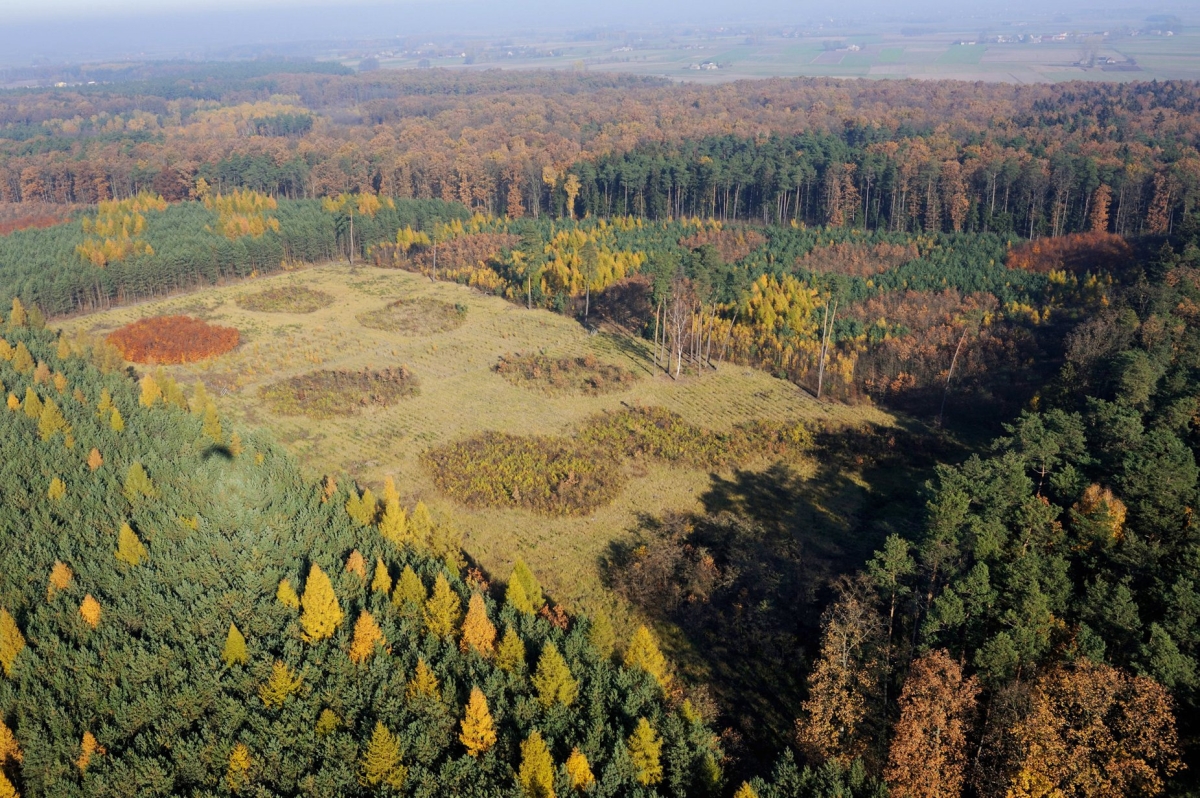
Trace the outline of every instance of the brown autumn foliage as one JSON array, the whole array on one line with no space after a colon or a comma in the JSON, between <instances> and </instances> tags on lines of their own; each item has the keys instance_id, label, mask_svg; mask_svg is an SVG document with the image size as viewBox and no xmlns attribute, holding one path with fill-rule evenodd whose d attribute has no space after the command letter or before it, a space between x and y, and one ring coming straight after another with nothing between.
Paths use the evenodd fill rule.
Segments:
<instances>
[{"instance_id":1,"label":"brown autumn foliage","mask_svg":"<svg viewBox=\"0 0 1200 798\"><path fill-rule=\"evenodd\" d=\"M389 268L399 268L431 275L444 280L468 282L475 271L487 268L489 262L505 250L516 247L520 242L520 236L501 233L476 233L458 236L435 246L412 247L406 253L399 245L385 244L373 249L375 266Z\"/></svg>"},{"instance_id":2,"label":"brown autumn foliage","mask_svg":"<svg viewBox=\"0 0 1200 798\"><path fill-rule=\"evenodd\" d=\"M1117 273L1132 262L1135 253L1123 237L1111 233L1093 231L1031 241L1012 248L1006 258L1006 264L1009 268L1042 273L1054 270L1063 270L1077 274L1106 272Z\"/></svg>"},{"instance_id":3,"label":"brown autumn foliage","mask_svg":"<svg viewBox=\"0 0 1200 798\"><path fill-rule=\"evenodd\" d=\"M8 202L0 203L0 237L23 229L48 227L64 222L82 206L71 204L66 205L48 202L31 201L15 203Z\"/></svg>"},{"instance_id":4,"label":"brown autumn foliage","mask_svg":"<svg viewBox=\"0 0 1200 798\"><path fill-rule=\"evenodd\" d=\"M123 327L108 336L107 341L116 347L127 361L146 364L176 364L194 362L221 355L237 347L240 339L238 329L208 324L203 320L188 316L158 316L139 320Z\"/></svg>"},{"instance_id":5,"label":"brown autumn foliage","mask_svg":"<svg viewBox=\"0 0 1200 798\"><path fill-rule=\"evenodd\" d=\"M919 253L915 242L900 244L880 242L872 246L865 244L846 241L815 248L795 262L797 268L819 273L834 273L866 278L897 267L918 257Z\"/></svg>"},{"instance_id":6,"label":"brown autumn foliage","mask_svg":"<svg viewBox=\"0 0 1200 798\"><path fill-rule=\"evenodd\" d=\"M692 250L707 245L713 246L724 262L731 263L741 260L766 242L766 238L759 232L744 228L724 229L719 230L705 229L679 241L680 246Z\"/></svg>"},{"instance_id":7,"label":"brown autumn foliage","mask_svg":"<svg viewBox=\"0 0 1200 798\"><path fill-rule=\"evenodd\" d=\"M1179 745L1169 692L1153 680L1083 658L1072 665L1059 666L1037 679L1030 712L1016 723L1013 733L1022 750L1008 794L1014 798L1057 794L1069 798L1122 798L1129 795L1158 795L1164 792L1166 779L1180 769Z\"/></svg>"},{"instance_id":8,"label":"brown autumn foliage","mask_svg":"<svg viewBox=\"0 0 1200 798\"><path fill-rule=\"evenodd\" d=\"M900 716L893 730L887 765L884 774L890 788L889 793L897 798L957 798L961 795L967 761L967 735L971 728L979 686L974 678L964 679L961 667L943 649L929 653L916 660L904 684L899 703Z\"/></svg>"}]
</instances>

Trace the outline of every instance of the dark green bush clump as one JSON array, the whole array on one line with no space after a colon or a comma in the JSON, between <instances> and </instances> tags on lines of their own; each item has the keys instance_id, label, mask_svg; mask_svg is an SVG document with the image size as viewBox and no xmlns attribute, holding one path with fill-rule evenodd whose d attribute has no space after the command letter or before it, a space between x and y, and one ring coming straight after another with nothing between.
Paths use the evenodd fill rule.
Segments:
<instances>
[{"instance_id":1,"label":"dark green bush clump","mask_svg":"<svg viewBox=\"0 0 1200 798\"><path fill-rule=\"evenodd\" d=\"M325 292L301 286L280 286L241 296L236 300L239 306L250 311L277 313L311 313L331 305L334 300L333 296Z\"/></svg>"}]
</instances>

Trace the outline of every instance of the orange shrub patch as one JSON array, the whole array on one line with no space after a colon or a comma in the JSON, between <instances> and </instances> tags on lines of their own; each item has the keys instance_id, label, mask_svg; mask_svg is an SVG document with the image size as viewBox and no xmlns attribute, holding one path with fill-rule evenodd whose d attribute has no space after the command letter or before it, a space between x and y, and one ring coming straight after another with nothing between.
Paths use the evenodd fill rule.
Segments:
<instances>
[{"instance_id":1,"label":"orange shrub patch","mask_svg":"<svg viewBox=\"0 0 1200 798\"><path fill-rule=\"evenodd\" d=\"M702 230L693 235L680 240L678 244L688 249L696 249L706 244L714 247L724 262L731 263L741 260L766 242L766 238L758 231L743 229L722 229L720 230Z\"/></svg>"},{"instance_id":2,"label":"orange shrub patch","mask_svg":"<svg viewBox=\"0 0 1200 798\"><path fill-rule=\"evenodd\" d=\"M1105 232L1089 232L1036 240L1011 248L1006 258L1006 266L1011 269L1018 269L1034 272L1048 272L1054 270L1063 270L1077 274L1087 272L1095 274L1103 272L1113 272L1130 262L1133 258L1133 250L1121 236Z\"/></svg>"},{"instance_id":3,"label":"orange shrub patch","mask_svg":"<svg viewBox=\"0 0 1200 798\"><path fill-rule=\"evenodd\" d=\"M177 364L199 361L225 353L235 348L240 340L238 329L207 324L202 320L187 316L160 316L140 320L125 326L108 336L107 340L117 348L127 361L154 364Z\"/></svg>"}]
</instances>

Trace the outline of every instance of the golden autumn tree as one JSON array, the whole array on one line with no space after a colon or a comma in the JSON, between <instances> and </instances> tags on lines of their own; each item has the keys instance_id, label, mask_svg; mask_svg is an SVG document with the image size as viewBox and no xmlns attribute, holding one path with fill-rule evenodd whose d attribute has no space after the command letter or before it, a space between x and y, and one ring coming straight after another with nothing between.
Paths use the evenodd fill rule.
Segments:
<instances>
[{"instance_id":1,"label":"golden autumn tree","mask_svg":"<svg viewBox=\"0 0 1200 798\"><path fill-rule=\"evenodd\" d=\"M387 567L381 557L377 559L370 588L372 592L380 592L387 596L391 595L392 587L392 580Z\"/></svg>"},{"instance_id":2,"label":"golden autumn tree","mask_svg":"<svg viewBox=\"0 0 1200 798\"><path fill-rule=\"evenodd\" d=\"M99 755L103 755L107 752L100 744L91 731L85 731L80 746L81 753L75 763L81 772L85 771L89 765L93 756Z\"/></svg>"},{"instance_id":3,"label":"golden autumn tree","mask_svg":"<svg viewBox=\"0 0 1200 798\"><path fill-rule=\"evenodd\" d=\"M237 743L231 751L228 761L225 779L226 785L231 792L238 793L249 784L249 776L252 764L252 760L249 749L244 743Z\"/></svg>"},{"instance_id":4,"label":"golden autumn tree","mask_svg":"<svg viewBox=\"0 0 1200 798\"><path fill-rule=\"evenodd\" d=\"M645 717L639 719L634 731L627 740L628 751L634 767L637 781L641 784L647 786L655 784L662 780L663 772L661 761L662 740Z\"/></svg>"},{"instance_id":5,"label":"golden autumn tree","mask_svg":"<svg viewBox=\"0 0 1200 798\"><path fill-rule=\"evenodd\" d=\"M502 670L509 673L517 673L526 667L526 651L525 644L513 628L508 627L497 650L496 665Z\"/></svg>"},{"instance_id":6,"label":"golden autumn tree","mask_svg":"<svg viewBox=\"0 0 1200 798\"><path fill-rule=\"evenodd\" d=\"M484 693L477 687L473 686L461 725L459 739L470 756L477 757L493 746L497 739L494 723Z\"/></svg>"},{"instance_id":7,"label":"golden autumn tree","mask_svg":"<svg viewBox=\"0 0 1200 798\"><path fill-rule=\"evenodd\" d=\"M426 627L431 634L440 637L445 637L453 633L461 614L461 598L451 589L448 581L443 573L439 573L436 579L433 591L424 608L424 617Z\"/></svg>"},{"instance_id":8,"label":"golden autumn tree","mask_svg":"<svg viewBox=\"0 0 1200 798\"><path fill-rule=\"evenodd\" d=\"M357 664L362 664L372 657L376 651L377 646L387 644L382 631L372 615L365 608L360 614L355 624L354 632L349 654L351 661Z\"/></svg>"},{"instance_id":9,"label":"golden autumn tree","mask_svg":"<svg viewBox=\"0 0 1200 798\"><path fill-rule=\"evenodd\" d=\"M365 489L361 495L353 487L345 506L348 516L362 526L368 526L374 523L377 511L377 500L369 488Z\"/></svg>"},{"instance_id":10,"label":"golden autumn tree","mask_svg":"<svg viewBox=\"0 0 1200 798\"><path fill-rule=\"evenodd\" d=\"M408 683L406 687L406 695L408 699L427 698L437 699L440 695L439 683L435 675L425 662L424 658L419 658L414 676Z\"/></svg>"},{"instance_id":11,"label":"golden autumn tree","mask_svg":"<svg viewBox=\"0 0 1200 798\"><path fill-rule=\"evenodd\" d=\"M520 745L521 759L518 774L518 781L527 798L554 798L554 764L549 750L540 733L535 729Z\"/></svg>"},{"instance_id":12,"label":"golden autumn tree","mask_svg":"<svg viewBox=\"0 0 1200 798\"><path fill-rule=\"evenodd\" d=\"M314 643L332 636L344 618L344 614L340 606L329 577L315 563L311 566L300 603L302 608L300 620L303 630L302 638L307 642Z\"/></svg>"},{"instance_id":13,"label":"golden autumn tree","mask_svg":"<svg viewBox=\"0 0 1200 798\"><path fill-rule=\"evenodd\" d=\"M390 732L382 722L377 721L370 740L360 760L359 767L359 781L363 786L376 787L383 785L399 790L402 786L407 776L407 769L402 763L402 754L398 738Z\"/></svg>"},{"instance_id":14,"label":"golden autumn tree","mask_svg":"<svg viewBox=\"0 0 1200 798\"><path fill-rule=\"evenodd\" d=\"M487 616L485 601L480 593L474 592L470 600L467 613L463 623L460 647L463 652L473 649L483 656L488 658L494 652L496 636L496 629Z\"/></svg>"},{"instance_id":15,"label":"golden autumn tree","mask_svg":"<svg viewBox=\"0 0 1200 798\"><path fill-rule=\"evenodd\" d=\"M421 548L428 548L432 539L434 524L432 516L423 501L418 501L407 521L408 535L411 540L411 544Z\"/></svg>"},{"instance_id":16,"label":"golden autumn tree","mask_svg":"<svg viewBox=\"0 0 1200 798\"><path fill-rule=\"evenodd\" d=\"M356 576L361 580L365 581L366 577L366 566L365 559L359 551L355 548L348 557L345 566L345 571Z\"/></svg>"},{"instance_id":17,"label":"golden autumn tree","mask_svg":"<svg viewBox=\"0 0 1200 798\"><path fill-rule=\"evenodd\" d=\"M103 458L97 448L92 448L88 456L87 463L89 470L93 472L99 469L103 464Z\"/></svg>"},{"instance_id":18,"label":"golden autumn tree","mask_svg":"<svg viewBox=\"0 0 1200 798\"><path fill-rule=\"evenodd\" d=\"M521 582L511 578L506 588L505 599L507 604L519 612L529 615L533 614L535 610Z\"/></svg>"},{"instance_id":19,"label":"golden autumn tree","mask_svg":"<svg viewBox=\"0 0 1200 798\"><path fill-rule=\"evenodd\" d=\"M73 578L74 574L71 568L60 561L56 561L52 567L48 580L47 591L47 602L51 601L58 592L66 590L70 585Z\"/></svg>"},{"instance_id":20,"label":"golden autumn tree","mask_svg":"<svg viewBox=\"0 0 1200 798\"><path fill-rule=\"evenodd\" d=\"M642 625L636 631L625 653L624 660L625 667L638 668L653 676L662 689L667 690L670 684L670 676L666 659L662 653L653 634L646 626Z\"/></svg>"},{"instance_id":21,"label":"golden autumn tree","mask_svg":"<svg viewBox=\"0 0 1200 798\"><path fill-rule=\"evenodd\" d=\"M54 477L51 481L47 491L47 495L50 500L55 501L61 500L66 495L66 486L62 479L58 477Z\"/></svg>"},{"instance_id":22,"label":"golden autumn tree","mask_svg":"<svg viewBox=\"0 0 1200 798\"><path fill-rule=\"evenodd\" d=\"M135 567L141 564L147 557L148 553L144 545L131 528L128 523L123 523L118 534L118 546L115 552L115 556L117 560L131 567Z\"/></svg>"},{"instance_id":23,"label":"golden autumn tree","mask_svg":"<svg viewBox=\"0 0 1200 798\"><path fill-rule=\"evenodd\" d=\"M537 694L539 704L547 708L558 702L569 707L577 697L578 683L572 675L566 662L553 642L547 642L542 651L532 682Z\"/></svg>"},{"instance_id":24,"label":"golden autumn tree","mask_svg":"<svg viewBox=\"0 0 1200 798\"><path fill-rule=\"evenodd\" d=\"M150 478L140 462L136 461L129 466L123 486L123 494L128 502L135 505L146 499L155 497L157 492ZM113 412L117 413L115 407Z\"/></svg>"},{"instance_id":25,"label":"golden autumn tree","mask_svg":"<svg viewBox=\"0 0 1200 798\"><path fill-rule=\"evenodd\" d=\"M292 695L299 691L302 685L302 679L291 671L283 661L274 661L269 679L259 687L259 697L267 708L277 708L283 706Z\"/></svg>"},{"instance_id":26,"label":"golden autumn tree","mask_svg":"<svg viewBox=\"0 0 1200 798\"><path fill-rule=\"evenodd\" d=\"M85 623L93 629L97 628L101 619L101 607L98 601L90 594L86 594L80 605L80 614Z\"/></svg>"},{"instance_id":27,"label":"golden autumn tree","mask_svg":"<svg viewBox=\"0 0 1200 798\"><path fill-rule=\"evenodd\" d=\"M300 609L300 599L287 578L280 581L277 589L276 598L280 603L292 609Z\"/></svg>"},{"instance_id":28,"label":"golden autumn tree","mask_svg":"<svg viewBox=\"0 0 1200 798\"><path fill-rule=\"evenodd\" d=\"M236 664L245 665L249 662L246 640L235 624L231 622L221 656L222 660L226 666L231 667Z\"/></svg>"},{"instance_id":29,"label":"golden autumn tree","mask_svg":"<svg viewBox=\"0 0 1200 798\"><path fill-rule=\"evenodd\" d=\"M734 798L759 798L758 793L749 782L743 782L742 784L734 794Z\"/></svg>"},{"instance_id":30,"label":"golden autumn tree","mask_svg":"<svg viewBox=\"0 0 1200 798\"><path fill-rule=\"evenodd\" d=\"M586 756L576 746L566 760L566 770L571 787L576 790L586 792L594 785L595 779Z\"/></svg>"},{"instance_id":31,"label":"golden autumn tree","mask_svg":"<svg viewBox=\"0 0 1200 798\"><path fill-rule=\"evenodd\" d=\"M151 408L163 400L163 393L158 383L151 374L146 374L140 381L140 390L139 403L144 407Z\"/></svg>"},{"instance_id":32,"label":"golden autumn tree","mask_svg":"<svg viewBox=\"0 0 1200 798\"><path fill-rule=\"evenodd\" d=\"M402 572L393 592L392 602L405 616L416 617L421 614L428 596L425 586L421 579L410 566L406 565Z\"/></svg>"},{"instance_id":33,"label":"golden autumn tree","mask_svg":"<svg viewBox=\"0 0 1200 798\"><path fill-rule=\"evenodd\" d=\"M407 516L399 501L399 496L393 477L389 476L385 479L384 494L384 510L379 522L378 528L382 537L398 546L411 545L415 542L410 534Z\"/></svg>"},{"instance_id":34,"label":"golden autumn tree","mask_svg":"<svg viewBox=\"0 0 1200 798\"><path fill-rule=\"evenodd\" d=\"M25 640L12 615L4 608L0 606L0 666L3 670L5 676L11 678L15 661L25 646Z\"/></svg>"},{"instance_id":35,"label":"golden autumn tree","mask_svg":"<svg viewBox=\"0 0 1200 798\"><path fill-rule=\"evenodd\" d=\"M13 367L18 373L23 374L32 373L35 367L35 363L30 352L23 341L19 341L14 349L11 362Z\"/></svg>"},{"instance_id":36,"label":"golden autumn tree","mask_svg":"<svg viewBox=\"0 0 1200 798\"><path fill-rule=\"evenodd\" d=\"M964 680L961 668L945 651L937 650L924 655L915 661L904 684L899 703L900 715L893 732L885 775L891 794L899 798L957 798L962 792L967 761L966 745L979 688L974 678Z\"/></svg>"},{"instance_id":37,"label":"golden autumn tree","mask_svg":"<svg viewBox=\"0 0 1200 798\"><path fill-rule=\"evenodd\" d=\"M1131 675L1112 667L1081 658L1072 665L1053 668L1035 683L1032 708L1011 730L1023 754L1008 794L1011 798L1109 796L1162 795L1168 778L1179 770L1181 765L1171 697L1165 688L1147 677Z\"/></svg>"}]
</instances>

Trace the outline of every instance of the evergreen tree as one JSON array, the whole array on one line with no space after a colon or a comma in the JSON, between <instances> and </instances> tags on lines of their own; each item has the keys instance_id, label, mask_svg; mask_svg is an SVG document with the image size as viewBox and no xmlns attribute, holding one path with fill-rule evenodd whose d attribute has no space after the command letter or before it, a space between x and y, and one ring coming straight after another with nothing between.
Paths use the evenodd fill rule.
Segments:
<instances>
[{"instance_id":1,"label":"evergreen tree","mask_svg":"<svg viewBox=\"0 0 1200 798\"><path fill-rule=\"evenodd\" d=\"M473 686L461 725L459 739L471 757L477 757L493 746L498 741L491 714L484 693L477 687Z\"/></svg>"},{"instance_id":2,"label":"evergreen tree","mask_svg":"<svg viewBox=\"0 0 1200 798\"><path fill-rule=\"evenodd\" d=\"M615 648L615 633L608 615L598 610L591 617L591 624L588 630L588 640L597 651L603 659L609 659L612 655Z\"/></svg>"},{"instance_id":3,"label":"evergreen tree","mask_svg":"<svg viewBox=\"0 0 1200 798\"><path fill-rule=\"evenodd\" d=\"M377 558L377 562L374 571L371 586L372 592L381 592L386 596L390 595L392 588L392 581L387 567L381 558Z\"/></svg>"},{"instance_id":4,"label":"evergreen tree","mask_svg":"<svg viewBox=\"0 0 1200 798\"><path fill-rule=\"evenodd\" d=\"M332 585L327 575L314 563L311 567L301 601L302 612L300 622L303 629L303 638L306 642L313 643L331 636L340 625L344 617Z\"/></svg>"},{"instance_id":5,"label":"evergreen tree","mask_svg":"<svg viewBox=\"0 0 1200 798\"><path fill-rule=\"evenodd\" d=\"M277 600L283 605L292 609L300 609L300 599L288 579L282 579L278 586L276 596Z\"/></svg>"},{"instance_id":6,"label":"evergreen tree","mask_svg":"<svg viewBox=\"0 0 1200 798\"><path fill-rule=\"evenodd\" d=\"M237 743L231 751L228 762L225 779L227 788L236 795L249 784L249 775L252 763L249 748L243 743Z\"/></svg>"},{"instance_id":7,"label":"evergreen tree","mask_svg":"<svg viewBox=\"0 0 1200 798\"><path fill-rule=\"evenodd\" d=\"M436 676L425 662L424 658L419 658L413 679L409 681L406 687L406 695L408 699L423 698L432 698L436 699L440 697L439 684Z\"/></svg>"},{"instance_id":8,"label":"evergreen tree","mask_svg":"<svg viewBox=\"0 0 1200 798\"><path fill-rule=\"evenodd\" d=\"M402 754L399 740L384 725L381 721L377 722L367 747L360 761L360 769L359 782L364 786L376 787L382 785L398 790L402 787L407 775L407 769L402 763Z\"/></svg>"},{"instance_id":9,"label":"evergreen tree","mask_svg":"<svg viewBox=\"0 0 1200 798\"><path fill-rule=\"evenodd\" d=\"M147 550L132 529L127 523L123 523L118 534L118 546L115 555L118 560L132 567L137 566L148 556Z\"/></svg>"},{"instance_id":10,"label":"evergreen tree","mask_svg":"<svg viewBox=\"0 0 1200 798\"><path fill-rule=\"evenodd\" d=\"M554 798L554 765L548 748L541 735L537 730L533 730L527 739L521 743L521 761L518 774L518 780L526 798Z\"/></svg>"},{"instance_id":11,"label":"evergreen tree","mask_svg":"<svg viewBox=\"0 0 1200 798\"><path fill-rule=\"evenodd\" d=\"M629 755L635 769L637 781L641 784L647 786L659 783L664 775L661 760L662 740L645 717L639 719L637 726L628 740Z\"/></svg>"},{"instance_id":12,"label":"evergreen tree","mask_svg":"<svg viewBox=\"0 0 1200 798\"><path fill-rule=\"evenodd\" d=\"M639 627L635 633L625 654L624 661L625 666L631 668L639 668L650 674L664 690L668 689L670 684L670 676L666 660L659 648L654 636L645 625Z\"/></svg>"},{"instance_id":13,"label":"evergreen tree","mask_svg":"<svg viewBox=\"0 0 1200 798\"><path fill-rule=\"evenodd\" d=\"M226 640L221 657L226 666L231 667L236 664L247 665L249 660L245 638L235 624L231 623L228 631Z\"/></svg>"},{"instance_id":14,"label":"evergreen tree","mask_svg":"<svg viewBox=\"0 0 1200 798\"><path fill-rule=\"evenodd\" d=\"M496 629L487 616L485 601L480 593L474 592L470 600L468 610L463 624L460 645L461 650L465 652L473 647L481 656L490 657L494 651L496 634Z\"/></svg>"},{"instance_id":15,"label":"evergreen tree","mask_svg":"<svg viewBox=\"0 0 1200 798\"><path fill-rule=\"evenodd\" d=\"M438 637L446 637L453 633L461 614L461 598L451 589L448 581L443 573L439 573L435 582L433 592L426 604L424 610L425 624L430 633Z\"/></svg>"},{"instance_id":16,"label":"evergreen tree","mask_svg":"<svg viewBox=\"0 0 1200 798\"><path fill-rule=\"evenodd\" d=\"M576 790L586 792L594 785L595 779L586 756L576 747L572 751L567 760L566 765L567 772L571 787Z\"/></svg>"},{"instance_id":17,"label":"evergreen tree","mask_svg":"<svg viewBox=\"0 0 1200 798\"><path fill-rule=\"evenodd\" d=\"M97 629L101 619L101 607L98 601L90 594L86 594L80 605L80 614L83 619L92 629Z\"/></svg>"},{"instance_id":18,"label":"evergreen tree","mask_svg":"<svg viewBox=\"0 0 1200 798\"><path fill-rule=\"evenodd\" d=\"M349 652L349 656L352 662L359 664L366 662L375 653L377 645L385 645L386 641L382 631L372 615L365 608L360 614L355 624L352 642Z\"/></svg>"},{"instance_id":19,"label":"evergreen tree","mask_svg":"<svg viewBox=\"0 0 1200 798\"><path fill-rule=\"evenodd\" d=\"M5 677L11 677L16 659L25 646L25 640L13 617L4 608L0 606L0 665L3 669Z\"/></svg>"},{"instance_id":20,"label":"evergreen tree","mask_svg":"<svg viewBox=\"0 0 1200 798\"><path fill-rule=\"evenodd\" d=\"M274 661L269 679L259 688L259 697L267 708L277 708L282 706L287 702L288 698L300 690L302 683L302 679L295 675L282 661Z\"/></svg>"},{"instance_id":21,"label":"evergreen tree","mask_svg":"<svg viewBox=\"0 0 1200 798\"><path fill-rule=\"evenodd\" d=\"M543 648L532 682L538 696L538 701L545 709L557 703L569 706L575 701L578 689L578 683L573 677L565 661L553 642L547 642Z\"/></svg>"},{"instance_id":22,"label":"evergreen tree","mask_svg":"<svg viewBox=\"0 0 1200 798\"><path fill-rule=\"evenodd\" d=\"M512 627L507 627L497 651L496 665L502 670L509 673L517 673L526 666L526 650L524 642Z\"/></svg>"}]
</instances>

